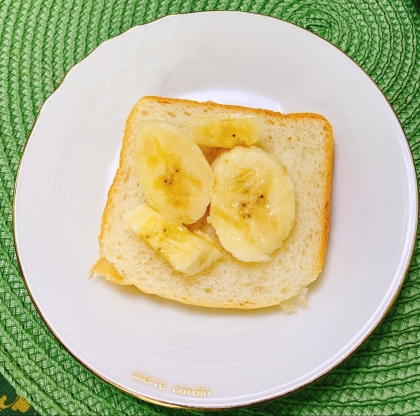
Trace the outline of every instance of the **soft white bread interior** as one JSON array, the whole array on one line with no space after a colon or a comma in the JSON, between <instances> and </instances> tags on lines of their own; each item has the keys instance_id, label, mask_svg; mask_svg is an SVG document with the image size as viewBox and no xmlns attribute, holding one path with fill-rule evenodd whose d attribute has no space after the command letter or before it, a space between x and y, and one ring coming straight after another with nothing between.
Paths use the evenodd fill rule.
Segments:
<instances>
[{"instance_id":1,"label":"soft white bread interior","mask_svg":"<svg viewBox=\"0 0 420 416\"><path fill-rule=\"evenodd\" d=\"M118 170L111 186L103 216L99 239L100 258L90 271L119 284L135 284L141 291L189 304L209 307L249 309L279 305L286 311L294 310L296 303L304 306L306 286L317 278L322 269L328 240L331 187L333 163L333 136L331 124L322 116L310 113L283 114L265 110L218 104L211 102L202 103L186 100L156 97L144 97L137 102L127 120ZM138 178L133 152L134 137L141 122L145 120L157 120L172 123L189 135L189 121L192 117L205 116L222 118L250 116L259 116L264 124L262 138L255 145L278 158L286 168L294 184L296 206L295 221L292 230L280 248L272 253L270 261L261 263L246 263L238 260L220 246L223 256L208 268L193 276L188 276L175 270L151 248L131 231L123 218L125 214L133 209L145 200ZM191 230L199 230L210 235L217 241L217 236L205 216L196 223L187 226ZM210 164L222 149L202 148Z\"/></svg>"}]
</instances>

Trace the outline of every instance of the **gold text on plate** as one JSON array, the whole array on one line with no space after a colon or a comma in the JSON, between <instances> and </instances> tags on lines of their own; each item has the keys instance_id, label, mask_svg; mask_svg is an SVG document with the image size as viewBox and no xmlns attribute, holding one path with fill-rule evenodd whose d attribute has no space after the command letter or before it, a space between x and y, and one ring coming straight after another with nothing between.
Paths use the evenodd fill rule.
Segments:
<instances>
[{"instance_id":1,"label":"gold text on plate","mask_svg":"<svg viewBox=\"0 0 420 416\"><path fill-rule=\"evenodd\" d=\"M175 384L172 388L172 392L176 394L183 395L187 395L195 397L211 397L211 390L200 385L196 387L190 387L178 384ZM136 380L143 383L160 389L161 390L165 390L167 386L166 382L158 378L148 375L144 372L142 372L135 370L131 377L132 380Z\"/></svg>"}]
</instances>

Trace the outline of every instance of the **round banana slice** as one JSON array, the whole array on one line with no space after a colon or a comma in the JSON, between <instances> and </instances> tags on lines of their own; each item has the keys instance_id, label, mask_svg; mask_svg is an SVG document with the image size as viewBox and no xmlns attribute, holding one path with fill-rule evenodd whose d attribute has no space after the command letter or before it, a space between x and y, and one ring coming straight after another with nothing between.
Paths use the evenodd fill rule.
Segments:
<instances>
[{"instance_id":1,"label":"round banana slice","mask_svg":"<svg viewBox=\"0 0 420 416\"><path fill-rule=\"evenodd\" d=\"M209 204L214 180L213 172L211 168L197 144L187 135L172 124L153 120L142 122L135 136L135 158L140 184L148 202L155 209L185 224L194 223L204 215Z\"/></svg>"},{"instance_id":2,"label":"round banana slice","mask_svg":"<svg viewBox=\"0 0 420 416\"><path fill-rule=\"evenodd\" d=\"M215 160L212 165L215 179L215 183L208 220L213 226L223 247L239 260L246 262L261 262L270 260L270 253L281 246L285 238L290 234L295 218L295 208L294 185L281 162L273 156L256 147L236 147L230 151L224 153Z\"/></svg>"}]
</instances>

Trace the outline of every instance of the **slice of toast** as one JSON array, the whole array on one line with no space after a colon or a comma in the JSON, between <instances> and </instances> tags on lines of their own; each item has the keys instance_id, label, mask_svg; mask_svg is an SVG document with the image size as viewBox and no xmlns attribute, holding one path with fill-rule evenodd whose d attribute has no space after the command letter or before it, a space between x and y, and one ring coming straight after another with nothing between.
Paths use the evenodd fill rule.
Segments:
<instances>
[{"instance_id":1,"label":"slice of toast","mask_svg":"<svg viewBox=\"0 0 420 416\"><path fill-rule=\"evenodd\" d=\"M328 240L330 203L333 160L333 136L331 124L322 116L310 113L283 114L265 110L218 104L211 102L202 103L186 100L156 97L144 97L137 102L127 120L118 170L108 194L108 198L103 215L99 239L100 258L91 270L91 274L97 273L116 283L123 284L135 284L141 291L189 304L208 307L252 309L280 304L287 311L294 310L296 302L304 307L306 286L317 278L322 269ZM262 263L247 263L239 261L221 247L224 256L202 272L190 277L175 270L161 257L133 233L123 219L124 215L146 200L140 187L133 152L134 137L140 123L145 120L158 120L172 123L188 134L188 122L191 117L206 116L221 118L239 117L255 114L262 119L265 127L262 139L255 145L280 159L295 185L296 214L294 226L282 246L271 254L271 261ZM217 235L205 217L187 228L191 230L200 230L217 240ZM202 148L210 164L218 153L218 149Z\"/></svg>"}]
</instances>

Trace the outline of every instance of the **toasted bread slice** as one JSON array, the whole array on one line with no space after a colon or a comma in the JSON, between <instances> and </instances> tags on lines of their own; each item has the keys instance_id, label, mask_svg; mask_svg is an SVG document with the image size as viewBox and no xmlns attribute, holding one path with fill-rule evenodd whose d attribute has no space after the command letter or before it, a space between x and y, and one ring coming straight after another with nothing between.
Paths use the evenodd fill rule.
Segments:
<instances>
[{"instance_id":1,"label":"toasted bread slice","mask_svg":"<svg viewBox=\"0 0 420 416\"><path fill-rule=\"evenodd\" d=\"M306 286L317 278L322 269L328 240L331 187L333 163L333 136L331 124L322 116L310 113L283 114L265 110L206 102L202 103L186 100L156 97L144 97L137 102L127 120L118 170L111 186L103 216L99 239L100 258L91 270L91 274L97 273L116 283L136 285L143 292L189 304L208 307L252 309L280 304L286 312L293 310L296 303L304 306ZM286 168L295 186L296 214L294 226L282 246L271 254L271 260L263 263L247 263L239 261L221 247L224 256L202 272L190 277L175 270L162 258L131 231L123 218L125 214L146 200L140 187L133 154L134 137L140 123L145 120L158 120L172 123L188 134L188 122L191 117L206 116L225 118L248 116L259 116L263 121L265 129L261 139L256 145L279 159ZM191 230L200 230L218 240L214 230L204 217L195 224L188 226ZM202 149L210 164L218 153L218 149Z\"/></svg>"}]
</instances>

